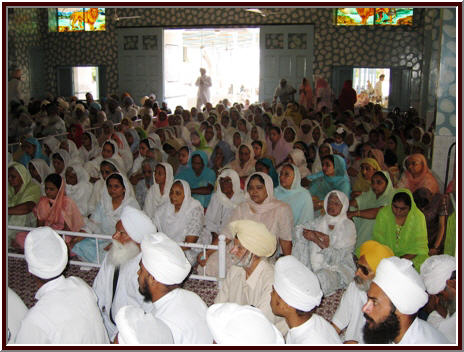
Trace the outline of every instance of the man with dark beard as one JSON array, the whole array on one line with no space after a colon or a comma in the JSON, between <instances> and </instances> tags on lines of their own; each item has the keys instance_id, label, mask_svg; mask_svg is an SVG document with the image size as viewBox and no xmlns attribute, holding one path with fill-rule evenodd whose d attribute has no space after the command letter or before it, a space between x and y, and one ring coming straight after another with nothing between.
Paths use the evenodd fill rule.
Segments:
<instances>
[{"instance_id":1,"label":"man with dark beard","mask_svg":"<svg viewBox=\"0 0 464 352\"><path fill-rule=\"evenodd\" d=\"M423 281L413 266L412 261L403 258L392 257L383 259L377 267L376 274L367 293L368 300L362 309L366 321L363 332L365 342L371 344L445 344L449 343L445 336L431 325L417 317L418 310L427 303L428 298Z\"/></svg>"},{"instance_id":2,"label":"man with dark beard","mask_svg":"<svg viewBox=\"0 0 464 352\"><path fill-rule=\"evenodd\" d=\"M207 307L203 300L196 294L180 287L182 283L190 273L191 266L180 246L163 233L158 233L145 237L141 244L142 257L139 262L138 279L139 291L144 297L144 301L150 304L150 309L146 311L165 323L171 331L174 344L211 344L213 340L206 321L206 315Z\"/></svg>"},{"instance_id":3,"label":"man with dark beard","mask_svg":"<svg viewBox=\"0 0 464 352\"><path fill-rule=\"evenodd\" d=\"M148 216L142 211L134 208L130 206L126 206L122 211L121 218L116 224L116 231L113 236L112 245L110 250L106 256L96 277L93 284L93 288L98 298L98 305L102 313L103 318L110 340L113 341L117 333L117 328L115 322L116 315L120 308L126 305L131 305L139 307L146 310L152 306L148 304L144 304L143 297L139 292L138 288L137 275L138 266L140 259L140 243L144 237L156 233L156 227Z\"/></svg>"},{"instance_id":4,"label":"man with dark beard","mask_svg":"<svg viewBox=\"0 0 464 352\"><path fill-rule=\"evenodd\" d=\"M234 245L230 252L234 264L230 268L215 299L215 303L236 303L242 305L251 305L261 310L265 315L279 330L284 335L288 330L288 326L283 317L279 317L273 314L270 302L270 297L274 281L274 266L266 259L274 254L277 244L277 239L275 235L270 233L264 224L250 220L239 220L231 222L228 226L231 233L235 234Z\"/></svg>"},{"instance_id":5,"label":"man with dark beard","mask_svg":"<svg viewBox=\"0 0 464 352\"><path fill-rule=\"evenodd\" d=\"M364 343L363 336L363 328L365 321L362 311L362 307L367 301L367 292L375 274L377 266L382 259L390 257L394 255L393 251L387 246L383 245L376 241L369 240L362 244L360 248L360 252L354 279L349 285L343 295L339 305L332 319L332 324L339 334L346 328L344 339L344 344L359 343Z\"/></svg>"},{"instance_id":6,"label":"man with dark beard","mask_svg":"<svg viewBox=\"0 0 464 352\"><path fill-rule=\"evenodd\" d=\"M421 277L422 277L429 296L429 300L428 305L424 308L431 312L428 317L427 321L445 335L451 343L456 343L456 258L445 254L443 255L435 255L428 258L421 266Z\"/></svg>"}]
</instances>

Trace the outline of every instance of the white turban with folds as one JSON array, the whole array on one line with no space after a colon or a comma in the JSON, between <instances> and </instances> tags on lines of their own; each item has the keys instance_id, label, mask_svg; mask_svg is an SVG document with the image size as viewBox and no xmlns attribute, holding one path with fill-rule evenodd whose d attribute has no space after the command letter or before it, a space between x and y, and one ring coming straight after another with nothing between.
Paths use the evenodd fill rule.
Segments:
<instances>
[{"instance_id":1,"label":"white turban with folds","mask_svg":"<svg viewBox=\"0 0 464 352\"><path fill-rule=\"evenodd\" d=\"M116 315L115 320L118 330L118 343L121 344L131 345L146 344L172 344L174 343L171 330L163 321L157 318L150 313L145 313L142 308L133 306L125 306L120 309Z\"/></svg>"},{"instance_id":2,"label":"white turban with folds","mask_svg":"<svg viewBox=\"0 0 464 352\"><path fill-rule=\"evenodd\" d=\"M208 308L206 315L206 320L215 342L219 344L236 345L253 345L276 344L284 344L284 339L279 331L268 319L260 309L247 305L241 305L234 303L221 303L214 304Z\"/></svg>"},{"instance_id":3,"label":"white turban with folds","mask_svg":"<svg viewBox=\"0 0 464 352\"><path fill-rule=\"evenodd\" d=\"M44 279L51 279L61 274L64 270L68 261L68 249L63 239L50 227L40 227L31 231L27 236L25 242L24 252L29 272L38 277Z\"/></svg>"},{"instance_id":4,"label":"white turban with folds","mask_svg":"<svg viewBox=\"0 0 464 352\"><path fill-rule=\"evenodd\" d=\"M273 255L276 250L277 241L276 236L270 233L264 224L250 220L237 220L229 223L229 228L232 234L236 235L242 246L254 254L260 257L269 257Z\"/></svg>"},{"instance_id":5,"label":"white turban with folds","mask_svg":"<svg viewBox=\"0 0 464 352\"><path fill-rule=\"evenodd\" d=\"M278 259L275 265L274 276L274 289L285 302L292 307L305 312L309 312L320 304L323 295L318 278L312 271L291 254Z\"/></svg>"},{"instance_id":6,"label":"white turban with folds","mask_svg":"<svg viewBox=\"0 0 464 352\"><path fill-rule=\"evenodd\" d=\"M146 237L141 241L142 262L147 271L159 282L168 285L178 284L185 280L191 269L191 266L184 254L184 253L180 246L166 235L163 233L160 232Z\"/></svg>"},{"instance_id":7,"label":"white turban with folds","mask_svg":"<svg viewBox=\"0 0 464 352\"><path fill-rule=\"evenodd\" d=\"M403 314L410 315L414 314L428 302L428 296L425 290L425 286L420 276L414 268L411 260L395 257L390 257L381 260L377 268L375 277L372 281L380 287L399 311Z\"/></svg>"},{"instance_id":8,"label":"white turban with folds","mask_svg":"<svg viewBox=\"0 0 464 352\"><path fill-rule=\"evenodd\" d=\"M450 279L451 275L456 269L456 259L449 255L443 254L445 255L435 255L430 257L422 263L420 270L420 274L422 278L425 285L426 289L429 294L437 294L445 289L447 280Z\"/></svg>"},{"instance_id":9,"label":"white turban with folds","mask_svg":"<svg viewBox=\"0 0 464 352\"><path fill-rule=\"evenodd\" d=\"M128 205L123 208L121 215L121 221L124 228L129 235L135 242L140 243L146 235L156 233L157 230L151 219L142 211L131 206Z\"/></svg>"}]
</instances>

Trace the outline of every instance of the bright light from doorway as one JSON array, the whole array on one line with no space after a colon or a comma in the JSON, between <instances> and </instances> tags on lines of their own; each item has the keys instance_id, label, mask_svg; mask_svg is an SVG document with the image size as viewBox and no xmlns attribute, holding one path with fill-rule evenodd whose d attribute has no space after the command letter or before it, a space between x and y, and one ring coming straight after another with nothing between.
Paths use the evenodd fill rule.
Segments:
<instances>
[{"instance_id":1,"label":"bright light from doorway","mask_svg":"<svg viewBox=\"0 0 464 352\"><path fill-rule=\"evenodd\" d=\"M73 90L73 95L80 99L84 100L86 93L90 92L95 100L99 100L99 93L98 80L99 82L98 73L98 67L94 66L77 66L72 68Z\"/></svg>"},{"instance_id":2,"label":"bright light from doorway","mask_svg":"<svg viewBox=\"0 0 464 352\"><path fill-rule=\"evenodd\" d=\"M231 103L248 101L255 102L259 97L259 28L209 28L207 29L180 29L164 30L164 72L165 100L171 108L180 105L189 108L196 105L198 87L194 84L200 74L199 70L202 66L212 79L211 96L210 102L214 105L226 97Z\"/></svg>"},{"instance_id":3,"label":"bright light from doorway","mask_svg":"<svg viewBox=\"0 0 464 352\"><path fill-rule=\"evenodd\" d=\"M383 108L388 108L388 102L390 90L390 69L384 68L353 68L353 87L356 91L358 95L358 102L364 101L367 102L379 103ZM380 84L382 93L380 97L375 94L375 88L379 81L381 75L385 76L383 80Z\"/></svg>"}]
</instances>

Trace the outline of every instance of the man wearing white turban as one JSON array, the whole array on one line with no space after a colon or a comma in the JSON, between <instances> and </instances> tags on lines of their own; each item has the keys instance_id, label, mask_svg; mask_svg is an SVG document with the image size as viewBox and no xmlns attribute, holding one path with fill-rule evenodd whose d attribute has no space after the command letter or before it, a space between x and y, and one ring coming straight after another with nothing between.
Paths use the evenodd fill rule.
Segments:
<instances>
[{"instance_id":1,"label":"man wearing white turban","mask_svg":"<svg viewBox=\"0 0 464 352\"><path fill-rule=\"evenodd\" d=\"M282 334L287 333L288 327L284 319L273 314L270 304L269 298L272 290L272 286L274 279L274 267L266 258L270 257L274 254L277 244L277 239L275 235L270 233L265 225L251 220L239 220L229 223L229 229L230 233L235 234L234 245L230 252L232 256L233 264L230 268L215 299L215 303L222 303L231 302L243 305L251 305L261 310L270 321L275 324Z\"/></svg>"},{"instance_id":2,"label":"man wearing white turban","mask_svg":"<svg viewBox=\"0 0 464 352\"><path fill-rule=\"evenodd\" d=\"M414 268L412 261L403 258L392 257L383 259L377 268L375 277L367 293L368 299L362 310L366 321L363 331L365 343L386 344L392 343L399 344L445 344L449 343L445 336L431 325L417 317L417 311L427 303L428 299L424 284L420 276Z\"/></svg>"},{"instance_id":3,"label":"man wearing white turban","mask_svg":"<svg viewBox=\"0 0 464 352\"><path fill-rule=\"evenodd\" d=\"M71 277L65 278L62 274L68 262L68 251L64 240L53 230L49 227L39 227L30 232L26 238L24 252L29 272L36 278L39 288L35 296L38 301L28 312L22 321L15 339L15 344L108 344L108 337L96 302L97 298L91 288L81 279L77 277Z\"/></svg>"},{"instance_id":4,"label":"man wearing white turban","mask_svg":"<svg viewBox=\"0 0 464 352\"><path fill-rule=\"evenodd\" d=\"M144 297L146 302L152 302L151 314L162 321L170 328L175 344L211 344L213 340L206 322L206 314L207 306L197 294L180 288L181 284L190 273L191 266L180 246L166 235L162 233L156 233L143 239L141 246L142 255L139 265L138 275L139 291Z\"/></svg>"},{"instance_id":5,"label":"man wearing white turban","mask_svg":"<svg viewBox=\"0 0 464 352\"><path fill-rule=\"evenodd\" d=\"M332 319L332 324L339 334L346 328L344 335L344 343L364 343L363 336L363 329L365 321L362 311L362 307L367 301L367 292L376 272L377 267L380 261L384 258L394 256L393 251L387 246L383 245L376 241L370 240L363 243L360 248L359 258L356 265L356 270L354 279L348 286L343 295L335 313Z\"/></svg>"},{"instance_id":6,"label":"man wearing white turban","mask_svg":"<svg viewBox=\"0 0 464 352\"><path fill-rule=\"evenodd\" d=\"M423 279L426 289L429 295L429 300L428 305L424 308L431 312L426 320L445 335L451 343L456 343L456 259L449 255L435 255L428 258L421 266L421 270L420 274Z\"/></svg>"},{"instance_id":7,"label":"man wearing white turban","mask_svg":"<svg viewBox=\"0 0 464 352\"><path fill-rule=\"evenodd\" d=\"M116 315L116 323L118 330L118 334L115 340L116 344L134 345L147 344L151 345L158 344L173 344L173 339L172 334L168 326L164 322L150 314L145 313L140 307L128 306L123 306Z\"/></svg>"},{"instance_id":8,"label":"man wearing white turban","mask_svg":"<svg viewBox=\"0 0 464 352\"><path fill-rule=\"evenodd\" d=\"M256 345L279 344L284 344L284 339L279 331L266 317L260 309L247 305L241 305L234 303L218 303L211 306L207 309L206 319L214 340L217 344L236 345Z\"/></svg>"},{"instance_id":9,"label":"man wearing white turban","mask_svg":"<svg viewBox=\"0 0 464 352\"><path fill-rule=\"evenodd\" d=\"M139 307L143 309L151 309L151 304L144 303L144 298L140 293L138 289L137 273L140 260L140 243L144 237L156 232L156 227L148 216L142 211L130 206L125 206L122 211L121 218L116 224L116 231L113 236L111 248L105 258L93 284L93 288L98 298L98 305L101 311L103 318L110 340L113 341L117 332L117 328L115 322L115 318L120 308L126 305L131 305Z\"/></svg>"},{"instance_id":10,"label":"man wearing white turban","mask_svg":"<svg viewBox=\"0 0 464 352\"><path fill-rule=\"evenodd\" d=\"M275 264L274 279L274 283L270 303L274 314L284 317L290 329L286 336L286 344L293 344L318 345L325 344L341 344L341 341L335 329L322 317L313 312L320 304L323 294L317 276L308 268L294 257L290 255L279 258Z\"/></svg>"}]
</instances>

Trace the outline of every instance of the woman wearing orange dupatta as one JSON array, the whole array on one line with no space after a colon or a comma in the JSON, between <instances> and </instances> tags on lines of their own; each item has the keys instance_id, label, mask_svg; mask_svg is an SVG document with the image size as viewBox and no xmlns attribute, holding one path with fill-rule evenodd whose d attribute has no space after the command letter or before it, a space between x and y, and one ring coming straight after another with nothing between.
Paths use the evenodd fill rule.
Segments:
<instances>
[{"instance_id":1,"label":"woman wearing orange dupatta","mask_svg":"<svg viewBox=\"0 0 464 352\"><path fill-rule=\"evenodd\" d=\"M405 188L409 189L412 193L421 188L425 188L429 189L432 194L439 192L439 186L437 181L435 177L432 173L427 164L427 161L424 155L417 153L409 156L403 161L404 167L404 171L399 182L398 187L401 188Z\"/></svg>"},{"instance_id":2,"label":"woman wearing orange dupatta","mask_svg":"<svg viewBox=\"0 0 464 352\"><path fill-rule=\"evenodd\" d=\"M65 194L65 183L61 176L57 174L49 174L45 180L45 190L46 196L42 196L34 209L34 213L37 217L38 222L37 223L38 226L48 226L56 230L61 230L79 232L84 225L84 220L75 202ZM17 244L22 248L24 248L24 243L28 232L17 233L16 240Z\"/></svg>"}]
</instances>

